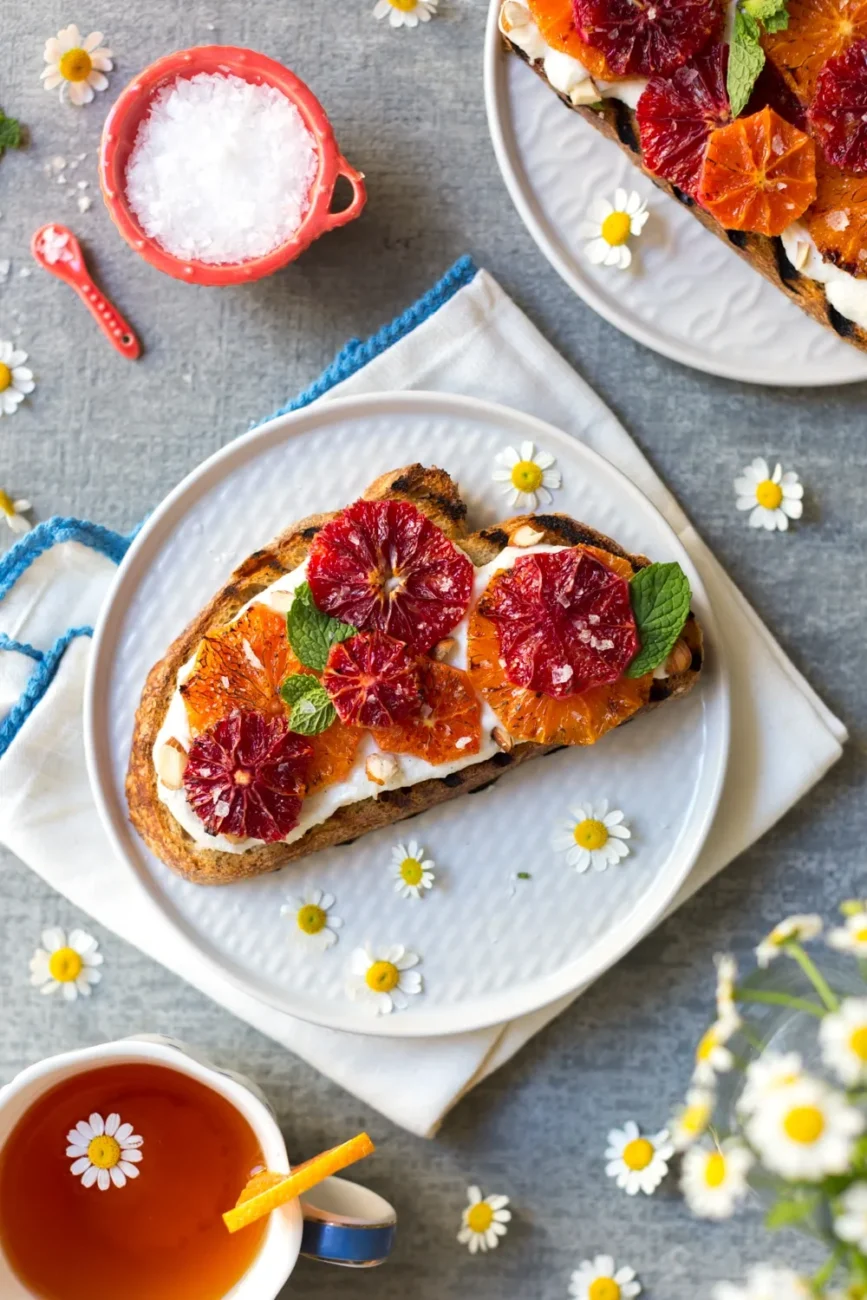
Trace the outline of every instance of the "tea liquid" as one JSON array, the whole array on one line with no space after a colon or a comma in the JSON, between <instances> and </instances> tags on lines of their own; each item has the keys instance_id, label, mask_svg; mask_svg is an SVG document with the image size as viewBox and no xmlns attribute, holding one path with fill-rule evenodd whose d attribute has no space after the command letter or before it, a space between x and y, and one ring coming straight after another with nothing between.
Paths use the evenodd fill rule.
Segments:
<instances>
[{"instance_id":1,"label":"tea liquid","mask_svg":"<svg viewBox=\"0 0 867 1300\"><path fill-rule=\"evenodd\" d=\"M267 1219L231 1236L220 1215L233 1206L254 1167L264 1162L258 1142L247 1122L223 1097L195 1079L162 1066L136 1063L105 1066L77 1075L47 1092L22 1116L0 1152L0 1244L12 1268L33 1295L48 1300L220 1300L244 1274L261 1246ZM119 1116L142 1140L138 1177L103 1191L70 1172L75 1159L66 1155L69 1131L92 1114ZM112 1159L110 1143L107 1156L95 1148L96 1160Z\"/></svg>"}]
</instances>

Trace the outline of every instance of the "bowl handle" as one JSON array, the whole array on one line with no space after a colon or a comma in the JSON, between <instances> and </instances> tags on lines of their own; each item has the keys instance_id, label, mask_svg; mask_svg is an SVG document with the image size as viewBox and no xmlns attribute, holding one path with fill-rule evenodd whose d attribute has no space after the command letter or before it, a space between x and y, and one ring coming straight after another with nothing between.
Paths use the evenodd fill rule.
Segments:
<instances>
[{"instance_id":1,"label":"bowl handle","mask_svg":"<svg viewBox=\"0 0 867 1300\"><path fill-rule=\"evenodd\" d=\"M346 208L336 212L328 212L325 217L322 229L326 232L344 225L353 220L359 215L366 203L367 193L363 173L359 172L350 166L344 157L338 155L335 182L338 177L343 176L350 182L353 192L353 199Z\"/></svg>"}]
</instances>

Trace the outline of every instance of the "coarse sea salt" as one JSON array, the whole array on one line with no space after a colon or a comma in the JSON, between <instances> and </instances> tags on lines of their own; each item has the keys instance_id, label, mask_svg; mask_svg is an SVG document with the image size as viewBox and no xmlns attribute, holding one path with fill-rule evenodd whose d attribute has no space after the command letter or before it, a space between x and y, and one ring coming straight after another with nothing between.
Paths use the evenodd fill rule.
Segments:
<instances>
[{"instance_id":1,"label":"coarse sea salt","mask_svg":"<svg viewBox=\"0 0 867 1300\"><path fill-rule=\"evenodd\" d=\"M138 130L125 177L127 201L144 230L172 255L212 263L238 263L267 254L290 239L300 226L309 204L309 194L318 166L317 147L296 106L275 87L254 84L231 74L203 74L178 79L158 92Z\"/></svg>"}]
</instances>

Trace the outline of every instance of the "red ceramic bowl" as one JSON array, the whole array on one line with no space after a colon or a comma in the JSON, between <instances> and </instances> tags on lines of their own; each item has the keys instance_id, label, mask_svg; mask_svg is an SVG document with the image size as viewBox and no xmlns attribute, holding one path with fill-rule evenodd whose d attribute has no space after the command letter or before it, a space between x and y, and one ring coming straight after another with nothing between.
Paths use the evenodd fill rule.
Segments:
<instances>
[{"instance_id":1,"label":"red ceramic bowl","mask_svg":"<svg viewBox=\"0 0 867 1300\"><path fill-rule=\"evenodd\" d=\"M254 51L230 46L202 46L170 54L150 65L124 89L107 118L101 140L99 165L102 194L114 223L125 240L153 266L177 278L202 285L235 285L265 277L295 259L319 236L356 218L367 202L363 175L352 168L340 153L329 121L319 101L301 80L281 64ZM179 77L214 72L231 73L258 84L266 83L278 89L297 107L317 146L320 164L310 192L308 211L292 239L263 256L232 264L214 264L175 257L145 233L127 202L124 177L139 126L156 92ZM330 211L335 186L339 176L347 177L353 189L352 201L344 210Z\"/></svg>"}]
</instances>

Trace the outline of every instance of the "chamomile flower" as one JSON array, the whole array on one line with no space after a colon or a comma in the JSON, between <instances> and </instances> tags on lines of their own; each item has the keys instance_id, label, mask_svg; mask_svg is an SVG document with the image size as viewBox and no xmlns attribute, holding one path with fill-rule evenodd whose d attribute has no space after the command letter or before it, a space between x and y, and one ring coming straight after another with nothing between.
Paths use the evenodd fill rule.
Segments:
<instances>
[{"instance_id":1,"label":"chamomile flower","mask_svg":"<svg viewBox=\"0 0 867 1300\"><path fill-rule=\"evenodd\" d=\"M74 929L67 938L65 931L57 926L42 931L42 946L36 950L30 962L30 982L44 994L50 994L60 989L65 1000L74 1001L79 995L89 997L93 986L102 979L101 972L97 969L104 961L103 955L99 953L97 940L80 929Z\"/></svg>"},{"instance_id":2,"label":"chamomile flower","mask_svg":"<svg viewBox=\"0 0 867 1300\"><path fill-rule=\"evenodd\" d=\"M804 1075L798 1082L774 1091L758 1106L745 1125L746 1135L768 1169L789 1180L818 1181L829 1175L843 1173L848 1169L855 1141L864 1129L864 1116L840 1094L817 1079Z\"/></svg>"},{"instance_id":3,"label":"chamomile flower","mask_svg":"<svg viewBox=\"0 0 867 1300\"><path fill-rule=\"evenodd\" d=\"M364 948L355 950L351 956L346 992L350 999L364 1003L373 1015L385 1015L406 1008L408 996L420 995L422 989L422 977L414 968L421 958L401 945L394 945L377 953L367 944Z\"/></svg>"},{"instance_id":4,"label":"chamomile flower","mask_svg":"<svg viewBox=\"0 0 867 1300\"><path fill-rule=\"evenodd\" d=\"M434 871L435 863L432 859L425 857L423 848L416 841L412 840L406 844L400 843L392 851L392 872L395 882L395 891L405 898L421 898L423 892L431 889L435 879Z\"/></svg>"},{"instance_id":5,"label":"chamomile flower","mask_svg":"<svg viewBox=\"0 0 867 1300\"><path fill-rule=\"evenodd\" d=\"M716 1001L718 1018L722 1018L737 1014L734 996L738 974L738 968L735 958L729 954L716 954L715 961L717 972Z\"/></svg>"},{"instance_id":6,"label":"chamomile flower","mask_svg":"<svg viewBox=\"0 0 867 1300\"><path fill-rule=\"evenodd\" d=\"M713 1089L696 1087L687 1092L685 1103L675 1115L670 1126L671 1140L675 1151L682 1152L694 1144L707 1130L712 1116L716 1098Z\"/></svg>"},{"instance_id":7,"label":"chamomile flower","mask_svg":"<svg viewBox=\"0 0 867 1300\"><path fill-rule=\"evenodd\" d=\"M31 527L30 523L22 516L31 509L31 503L25 499L13 499L2 489L0 489L0 515L4 516L9 527L14 533L21 534L28 532Z\"/></svg>"},{"instance_id":8,"label":"chamomile flower","mask_svg":"<svg viewBox=\"0 0 867 1300\"><path fill-rule=\"evenodd\" d=\"M588 212L589 219L581 223L578 228L578 237L591 241L587 244L586 251L590 263L627 269L632 261L632 254L628 244L629 239L640 235L649 216L647 205L634 190L628 194L623 188L617 188L613 203L606 199L595 199Z\"/></svg>"},{"instance_id":9,"label":"chamomile flower","mask_svg":"<svg viewBox=\"0 0 867 1300\"><path fill-rule=\"evenodd\" d=\"M713 1292L713 1300L811 1300L814 1293L806 1281L789 1269L765 1264L756 1264L749 1270L745 1287L737 1286L727 1282L717 1284Z\"/></svg>"},{"instance_id":10,"label":"chamomile flower","mask_svg":"<svg viewBox=\"0 0 867 1300\"><path fill-rule=\"evenodd\" d=\"M845 917L844 926L833 929L828 933L827 939L828 945L840 951L846 952L861 958L867 958L867 908L849 913Z\"/></svg>"},{"instance_id":11,"label":"chamomile flower","mask_svg":"<svg viewBox=\"0 0 867 1300\"><path fill-rule=\"evenodd\" d=\"M555 457L541 449L536 449L534 443L527 441L521 444L519 449L509 446L495 456L497 466L492 475L493 480L504 485L502 491L509 505L534 510L541 504L550 504L553 499L551 490L560 489L562 482L560 471L554 469Z\"/></svg>"},{"instance_id":12,"label":"chamomile flower","mask_svg":"<svg viewBox=\"0 0 867 1300\"><path fill-rule=\"evenodd\" d=\"M595 871L604 871L608 865L617 863L628 855L629 849L625 841L631 838L631 832L624 822L624 813L617 809L609 810L608 800L603 800L595 806L589 803L575 807L570 819L551 837L554 850L565 851L566 862L580 874L592 867Z\"/></svg>"},{"instance_id":13,"label":"chamomile flower","mask_svg":"<svg viewBox=\"0 0 867 1300\"><path fill-rule=\"evenodd\" d=\"M467 1190L468 1204L462 1214L462 1225L457 1235L458 1242L467 1245L471 1254L495 1249L499 1243L499 1238L507 1233L506 1224L512 1219L511 1211L507 1209L509 1198L504 1195L490 1195L483 1198L479 1186L471 1185Z\"/></svg>"},{"instance_id":14,"label":"chamomile flower","mask_svg":"<svg viewBox=\"0 0 867 1300\"><path fill-rule=\"evenodd\" d=\"M752 1114L770 1097L780 1090L799 1082L803 1077L803 1068L801 1056L795 1052L781 1053L766 1049L761 1055L747 1065L744 1086L738 1102L738 1109L743 1114Z\"/></svg>"},{"instance_id":15,"label":"chamomile flower","mask_svg":"<svg viewBox=\"0 0 867 1300\"><path fill-rule=\"evenodd\" d=\"M655 1191L668 1172L668 1163L675 1152L667 1130L663 1130L651 1137L641 1135L638 1125L629 1120L622 1129L613 1129L608 1135L606 1175L617 1180L617 1186L631 1196L641 1192L650 1195Z\"/></svg>"},{"instance_id":16,"label":"chamomile flower","mask_svg":"<svg viewBox=\"0 0 867 1300\"><path fill-rule=\"evenodd\" d=\"M819 1038L824 1061L847 1086L854 1087L867 1082L867 997L844 999L836 1012L826 1015L819 1025Z\"/></svg>"},{"instance_id":17,"label":"chamomile flower","mask_svg":"<svg viewBox=\"0 0 867 1300\"><path fill-rule=\"evenodd\" d=\"M837 1236L842 1240L855 1246L860 1251L867 1254L867 1182L859 1182L850 1186L840 1197L834 1219L834 1229Z\"/></svg>"},{"instance_id":18,"label":"chamomile flower","mask_svg":"<svg viewBox=\"0 0 867 1300\"><path fill-rule=\"evenodd\" d=\"M382 19L388 16L391 27L396 28L403 26L413 28L418 26L419 22L426 23L436 14L439 0L378 0L372 12L375 19Z\"/></svg>"},{"instance_id":19,"label":"chamomile flower","mask_svg":"<svg viewBox=\"0 0 867 1300\"><path fill-rule=\"evenodd\" d=\"M772 960L778 956L787 942L793 941L799 943L811 940L822 932L823 924L821 917L815 914L795 914L778 923L755 950L758 965L762 968L767 968Z\"/></svg>"},{"instance_id":20,"label":"chamomile flower","mask_svg":"<svg viewBox=\"0 0 867 1300\"><path fill-rule=\"evenodd\" d=\"M41 74L45 89L50 91L60 87L61 98L66 96L71 104L81 106L92 101L95 91L105 91L109 83L105 73L112 70L112 51L102 45L103 36L102 32L94 32L83 39L77 26L73 24L61 30L46 42L44 52L46 67Z\"/></svg>"},{"instance_id":21,"label":"chamomile flower","mask_svg":"<svg viewBox=\"0 0 867 1300\"><path fill-rule=\"evenodd\" d=\"M750 510L749 522L751 527L784 531L788 529L790 519L799 519L803 512L803 487L794 471L783 472L781 465L777 463L772 474L765 458L757 457L734 481L737 509L743 511Z\"/></svg>"},{"instance_id":22,"label":"chamomile flower","mask_svg":"<svg viewBox=\"0 0 867 1300\"><path fill-rule=\"evenodd\" d=\"M740 1017L734 1012L715 1021L704 1034L696 1049L693 1077L694 1082L705 1087L713 1086L717 1074L729 1072L734 1066L734 1057L727 1044L741 1024Z\"/></svg>"},{"instance_id":23,"label":"chamomile flower","mask_svg":"<svg viewBox=\"0 0 867 1300\"><path fill-rule=\"evenodd\" d=\"M731 1217L748 1191L747 1177L754 1162L753 1156L747 1147L735 1140L730 1140L720 1145L696 1145L687 1150L683 1158L681 1188L690 1210L698 1217L719 1220Z\"/></svg>"},{"instance_id":24,"label":"chamomile flower","mask_svg":"<svg viewBox=\"0 0 867 1300\"><path fill-rule=\"evenodd\" d=\"M32 392L35 387L32 371L23 364L27 359L27 353L14 347L10 341L0 341L0 417L14 414L26 395Z\"/></svg>"},{"instance_id":25,"label":"chamomile flower","mask_svg":"<svg viewBox=\"0 0 867 1300\"><path fill-rule=\"evenodd\" d=\"M136 1167L142 1160L143 1138L134 1132L132 1123L122 1123L118 1113L109 1114L105 1120L99 1113L92 1113L87 1120L80 1121L67 1135L66 1156L73 1160L70 1172L76 1177L80 1177L84 1187L89 1188L95 1185L103 1192L113 1186L123 1188L129 1179L138 1178L140 1170Z\"/></svg>"},{"instance_id":26,"label":"chamomile flower","mask_svg":"<svg viewBox=\"0 0 867 1300\"><path fill-rule=\"evenodd\" d=\"M608 1255L598 1255L591 1260L584 1260L572 1274L568 1292L576 1300L631 1300L640 1294L642 1289L634 1270L628 1266L617 1267L613 1258Z\"/></svg>"},{"instance_id":27,"label":"chamomile flower","mask_svg":"<svg viewBox=\"0 0 867 1300\"><path fill-rule=\"evenodd\" d=\"M291 931L292 937L312 947L323 950L332 946L337 942L339 937L336 932L343 926L343 920L330 912L336 900L333 895L317 889L308 890L303 896L291 899L281 906L281 914L295 920Z\"/></svg>"}]
</instances>

